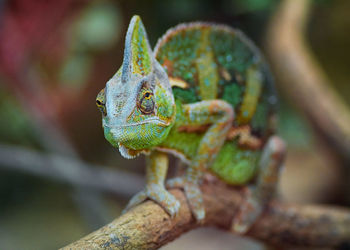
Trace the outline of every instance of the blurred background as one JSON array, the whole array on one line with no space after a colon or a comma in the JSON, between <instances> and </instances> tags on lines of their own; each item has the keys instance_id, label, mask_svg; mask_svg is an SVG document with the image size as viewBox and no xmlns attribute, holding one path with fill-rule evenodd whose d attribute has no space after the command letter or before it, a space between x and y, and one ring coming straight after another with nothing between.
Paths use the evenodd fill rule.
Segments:
<instances>
[{"instance_id":1,"label":"blurred background","mask_svg":"<svg viewBox=\"0 0 350 250\"><path fill-rule=\"evenodd\" d=\"M95 105L95 97L121 65L125 34L130 18L135 14L141 15L152 46L167 29L181 22L201 20L227 24L242 30L265 52L268 26L281 1L277 0L157 0L142 1L130 0L111 1L54 0L1 0L0 5L0 249L56 249L76 240L109 222L119 215L131 195L141 189L144 183L144 158L140 157L135 160L125 160L104 138L101 126L101 116ZM280 90L281 101L279 133L288 143L288 154L286 166L280 185L280 195L285 201L305 203L325 203L349 206L348 182L349 160L329 150L329 145L322 140L300 108L294 106L296 101L288 97L288 91ZM350 0L313 0L306 32L306 38L311 51L329 78L329 82L349 107L350 103L350 74L349 70L350 46ZM234 249L264 249L263 245L213 229L202 229L188 233L163 249ZM280 89L278 78L275 85Z\"/></svg>"}]
</instances>

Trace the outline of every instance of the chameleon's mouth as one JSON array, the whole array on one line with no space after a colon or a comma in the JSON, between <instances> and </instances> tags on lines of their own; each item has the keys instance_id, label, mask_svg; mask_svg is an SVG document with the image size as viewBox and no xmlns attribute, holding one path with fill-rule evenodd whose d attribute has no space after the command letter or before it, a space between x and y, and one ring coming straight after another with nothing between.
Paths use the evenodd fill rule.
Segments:
<instances>
[{"instance_id":1,"label":"chameleon's mouth","mask_svg":"<svg viewBox=\"0 0 350 250\"><path fill-rule=\"evenodd\" d=\"M116 147L122 145L128 149L137 150L141 150L148 149L158 144L164 140L171 127L172 126L166 126L166 123L158 119L150 118L150 119L138 122L134 122L129 124L109 124L105 120L103 124L104 134L106 138L112 145Z\"/></svg>"},{"instance_id":2,"label":"chameleon's mouth","mask_svg":"<svg viewBox=\"0 0 350 250\"><path fill-rule=\"evenodd\" d=\"M151 118L146 120L134 123L126 124L117 124L119 125L111 124L109 123L104 120L103 121L103 126L110 128L122 128L138 126L144 124L146 124L153 123L157 125L166 126L170 125L170 122L166 122L157 118Z\"/></svg>"}]
</instances>

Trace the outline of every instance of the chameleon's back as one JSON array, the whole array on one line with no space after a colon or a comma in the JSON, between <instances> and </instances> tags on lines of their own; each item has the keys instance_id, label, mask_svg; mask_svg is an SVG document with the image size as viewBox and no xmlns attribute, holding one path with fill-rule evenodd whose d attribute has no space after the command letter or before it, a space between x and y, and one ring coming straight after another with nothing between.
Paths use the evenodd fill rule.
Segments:
<instances>
[{"instance_id":1,"label":"chameleon's back","mask_svg":"<svg viewBox=\"0 0 350 250\"><path fill-rule=\"evenodd\" d=\"M171 81L177 107L177 115L176 122L167 139L160 147L174 150L189 160L195 155L199 141L204 133L200 130L190 133L181 127L181 105L205 100L218 99L224 100L233 106L235 113L232 131L242 129L248 130L251 137L256 139L260 142L258 147L248 145L239 145L237 136L232 140L227 140L211 168L212 171L229 183L236 184L244 183L254 175L261 149L269 136L274 132L274 117L277 101L269 70L256 47L239 31L226 26L203 23L180 24L166 33L158 42L154 51L156 58L165 69Z\"/></svg>"}]
</instances>

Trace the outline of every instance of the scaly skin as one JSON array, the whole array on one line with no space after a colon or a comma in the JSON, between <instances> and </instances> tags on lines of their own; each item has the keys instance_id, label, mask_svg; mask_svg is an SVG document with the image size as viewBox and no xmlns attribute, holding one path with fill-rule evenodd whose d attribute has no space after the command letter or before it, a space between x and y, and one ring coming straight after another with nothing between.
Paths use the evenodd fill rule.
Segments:
<instances>
[{"instance_id":1,"label":"scaly skin","mask_svg":"<svg viewBox=\"0 0 350 250\"><path fill-rule=\"evenodd\" d=\"M123 63L119 71L107 82L106 87L98 95L96 101L102 114L105 137L113 146L118 147L122 155L127 158L132 158L141 153L149 154L147 166L147 187L132 198L126 209L132 207L149 198L160 204L171 216L176 216L180 203L165 189L164 182L167 172L168 162L166 152L173 153L188 163L186 174L168 181L167 186L171 188L176 187L184 189L188 202L197 221L201 222L206 217L199 185L203 175L208 170L229 184L236 185L246 185L255 178L255 184L247 187L246 198L232 225L232 230L244 233L255 220L275 190L279 169L282 163L285 149L284 144L274 133L275 108L277 100L271 80L269 71L259 52L242 33L226 26L203 23L182 24L168 31L158 42L153 53L150 47L144 27L139 16L133 16L126 37Z\"/></svg>"}]
</instances>

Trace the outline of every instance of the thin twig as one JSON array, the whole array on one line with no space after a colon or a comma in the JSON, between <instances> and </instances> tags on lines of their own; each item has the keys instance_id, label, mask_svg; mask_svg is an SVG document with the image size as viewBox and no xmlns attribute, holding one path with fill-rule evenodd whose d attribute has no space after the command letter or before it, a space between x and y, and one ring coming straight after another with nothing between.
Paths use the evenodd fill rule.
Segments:
<instances>
[{"instance_id":1,"label":"thin twig","mask_svg":"<svg viewBox=\"0 0 350 250\"><path fill-rule=\"evenodd\" d=\"M293 205L275 201L270 203L266 210L246 235L273 245L294 246L327 247L339 246L350 242L350 210L341 208L311 205ZM156 249L175 239L184 233L199 226L194 220L192 216L184 194L179 190L170 190L181 203L180 213L173 219L158 205L150 200L136 207L107 225L62 249L66 250L71 249ZM203 226L214 226L228 230L233 217L242 200L241 194L238 190L216 181L205 181L202 188L206 210L206 218Z\"/></svg>"},{"instance_id":2,"label":"thin twig","mask_svg":"<svg viewBox=\"0 0 350 250\"><path fill-rule=\"evenodd\" d=\"M278 84L290 98L307 116L320 134L328 141L329 149L337 154L341 153L348 158L350 157L350 111L339 96L331 86L330 82L310 50L305 39L305 29L308 19L312 0L285 0L281 4L275 15L271 20L266 42L271 62L277 77Z\"/></svg>"},{"instance_id":3,"label":"thin twig","mask_svg":"<svg viewBox=\"0 0 350 250\"><path fill-rule=\"evenodd\" d=\"M53 154L40 153L33 150L22 148L17 146L1 145L0 143L0 168L5 168L8 170L20 171L25 173L65 182L75 186L85 187L91 190L104 191L113 193L125 197L129 197L141 189L144 181L142 177L134 174L108 169L106 167L89 164L81 161L75 158ZM56 170L63 166L71 171L68 174Z\"/></svg>"}]
</instances>

